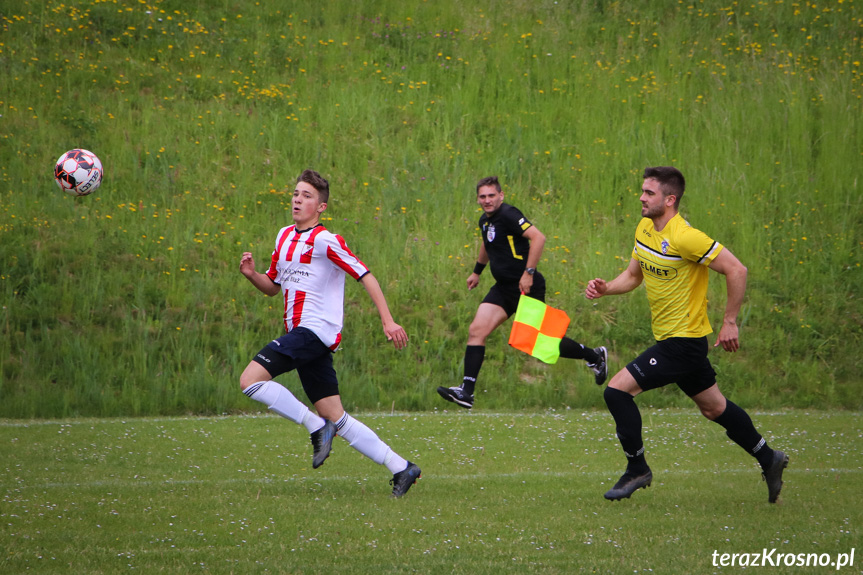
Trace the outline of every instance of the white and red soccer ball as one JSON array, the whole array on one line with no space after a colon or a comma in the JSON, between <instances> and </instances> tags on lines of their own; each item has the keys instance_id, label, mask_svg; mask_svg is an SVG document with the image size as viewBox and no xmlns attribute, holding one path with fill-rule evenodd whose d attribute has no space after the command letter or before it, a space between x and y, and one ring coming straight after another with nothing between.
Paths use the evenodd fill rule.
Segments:
<instances>
[{"instance_id":1,"label":"white and red soccer ball","mask_svg":"<svg viewBox=\"0 0 863 575\"><path fill-rule=\"evenodd\" d=\"M73 149L62 155L56 163L54 173L57 184L64 191L72 195L79 196L89 195L97 189L101 183L103 174L102 164L98 157L90 151L83 149Z\"/></svg>"}]
</instances>

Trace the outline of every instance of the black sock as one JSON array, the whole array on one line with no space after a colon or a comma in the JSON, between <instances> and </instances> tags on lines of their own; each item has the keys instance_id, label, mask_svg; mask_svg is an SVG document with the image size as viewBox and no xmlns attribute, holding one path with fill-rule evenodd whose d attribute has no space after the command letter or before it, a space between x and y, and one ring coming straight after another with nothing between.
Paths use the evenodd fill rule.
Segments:
<instances>
[{"instance_id":1,"label":"black sock","mask_svg":"<svg viewBox=\"0 0 863 575\"><path fill-rule=\"evenodd\" d=\"M475 346L467 345L464 358L464 374L462 387L469 395L474 393L476 381L484 359L485 346Z\"/></svg>"},{"instance_id":2,"label":"black sock","mask_svg":"<svg viewBox=\"0 0 863 575\"><path fill-rule=\"evenodd\" d=\"M627 471L639 474L646 472L649 468L646 462L641 434L642 420L639 410L632 396L628 393L607 386L604 392L604 398L610 412L615 420L617 435L627 459Z\"/></svg>"},{"instance_id":3,"label":"black sock","mask_svg":"<svg viewBox=\"0 0 863 575\"><path fill-rule=\"evenodd\" d=\"M559 345L560 358L582 359L592 364L596 363L599 359L598 355L592 348L588 348L581 344L567 337L563 337Z\"/></svg>"},{"instance_id":4,"label":"black sock","mask_svg":"<svg viewBox=\"0 0 863 575\"><path fill-rule=\"evenodd\" d=\"M745 411L730 400L726 400L727 404L724 412L713 421L725 428L727 436L733 441L757 459L763 470L767 470L771 466L773 459L773 451L766 443L762 436L757 432L751 419Z\"/></svg>"}]
</instances>

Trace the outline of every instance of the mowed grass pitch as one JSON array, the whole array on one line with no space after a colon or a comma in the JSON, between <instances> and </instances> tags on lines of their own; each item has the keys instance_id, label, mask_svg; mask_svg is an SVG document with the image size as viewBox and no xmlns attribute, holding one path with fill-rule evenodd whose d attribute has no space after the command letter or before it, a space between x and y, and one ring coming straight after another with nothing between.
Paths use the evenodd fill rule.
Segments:
<instances>
[{"instance_id":1,"label":"mowed grass pitch","mask_svg":"<svg viewBox=\"0 0 863 575\"><path fill-rule=\"evenodd\" d=\"M610 415L600 411L481 413L441 411L422 414L364 414L358 415L398 451L423 467L423 477L402 500L390 498L389 474L337 439L331 458L319 470L311 470L311 447L304 429L273 415L15 422L0 421L0 542L1 573L332 573L343 570L353 573L707 573L740 571L713 566L713 553L753 553L776 548L778 553L847 553L857 547L855 564L840 571L860 573L862 563L860 490L863 423L860 413L793 411L752 414L769 442L792 456L779 504L769 505L756 463L695 411L643 408L647 453L655 475L653 486L622 502L606 502L602 496L623 469ZM810 573L812 569L774 567L769 572Z\"/></svg>"}]
</instances>

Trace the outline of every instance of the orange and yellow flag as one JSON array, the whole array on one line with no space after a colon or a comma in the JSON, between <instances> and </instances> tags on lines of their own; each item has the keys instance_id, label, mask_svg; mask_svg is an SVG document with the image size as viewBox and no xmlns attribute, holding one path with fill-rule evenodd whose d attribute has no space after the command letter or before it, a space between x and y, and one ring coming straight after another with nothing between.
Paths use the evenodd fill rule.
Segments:
<instances>
[{"instance_id":1,"label":"orange and yellow flag","mask_svg":"<svg viewBox=\"0 0 863 575\"><path fill-rule=\"evenodd\" d=\"M561 310L555 309L540 301L522 294L515 315L508 344L546 363L552 364L556 363L559 357L559 345L567 330L570 320L566 313Z\"/></svg>"}]
</instances>

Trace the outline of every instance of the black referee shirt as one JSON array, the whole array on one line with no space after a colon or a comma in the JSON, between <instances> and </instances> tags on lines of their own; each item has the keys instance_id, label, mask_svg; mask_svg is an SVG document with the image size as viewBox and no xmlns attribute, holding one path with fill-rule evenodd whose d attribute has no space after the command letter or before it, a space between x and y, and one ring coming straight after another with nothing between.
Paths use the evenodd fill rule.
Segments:
<instances>
[{"instance_id":1,"label":"black referee shirt","mask_svg":"<svg viewBox=\"0 0 863 575\"><path fill-rule=\"evenodd\" d=\"M502 203L499 209L494 213L490 215L483 213L479 220L479 224L485 249L489 257L491 272L496 281L500 283L517 283L523 274L526 267L530 241L522 235L532 225L518 209L506 203Z\"/></svg>"}]
</instances>

